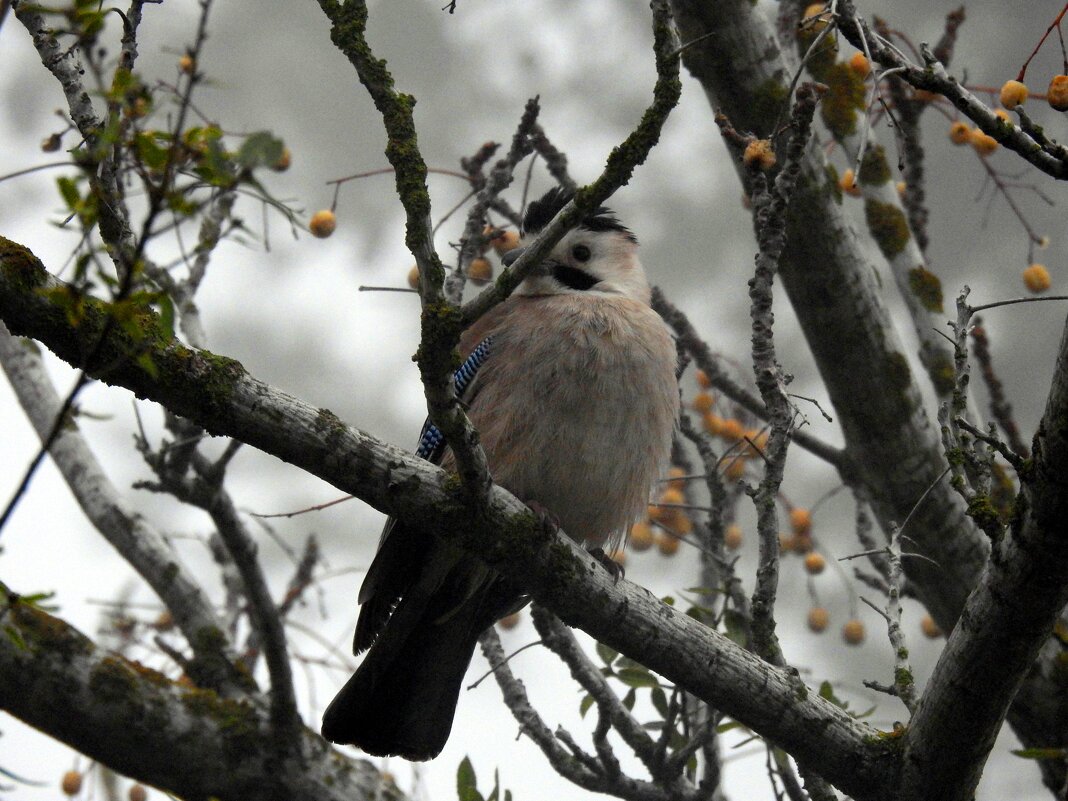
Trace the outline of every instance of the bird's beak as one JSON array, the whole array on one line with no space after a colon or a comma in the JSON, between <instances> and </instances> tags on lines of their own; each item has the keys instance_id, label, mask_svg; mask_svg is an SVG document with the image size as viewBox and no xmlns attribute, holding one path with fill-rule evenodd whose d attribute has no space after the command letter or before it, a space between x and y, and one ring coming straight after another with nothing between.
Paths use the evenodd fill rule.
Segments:
<instances>
[{"instance_id":1,"label":"bird's beak","mask_svg":"<svg viewBox=\"0 0 1068 801\"><path fill-rule=\"evenodd\" d=\"M524 247L517 247L505 253L501 258L502 263L505 267L509 267L525 252L526 248Z\"/></svg>"}]
</instances>

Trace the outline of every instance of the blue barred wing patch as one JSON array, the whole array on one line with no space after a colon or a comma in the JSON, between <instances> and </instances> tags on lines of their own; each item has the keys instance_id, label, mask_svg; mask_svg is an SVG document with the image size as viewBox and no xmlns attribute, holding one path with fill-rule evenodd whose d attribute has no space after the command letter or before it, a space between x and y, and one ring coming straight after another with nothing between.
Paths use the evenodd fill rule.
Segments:
<instances>
[{"instance_id":1,"label":"blue barred wing patch","mask_svg":"<svg viewBox=\"0 0 1068 801\"><path fill-rule=\"evenodd\" d=\"M454 374L454 384L456 396L461 396L470 385L476 376L479 370L489 356L492 343L492 337L486 337L478 345ZM431 423L429 419L423 425L416 453L420 458L437 462L444 448L444 437L438 428Z\"/></svg>"}]
</instances>

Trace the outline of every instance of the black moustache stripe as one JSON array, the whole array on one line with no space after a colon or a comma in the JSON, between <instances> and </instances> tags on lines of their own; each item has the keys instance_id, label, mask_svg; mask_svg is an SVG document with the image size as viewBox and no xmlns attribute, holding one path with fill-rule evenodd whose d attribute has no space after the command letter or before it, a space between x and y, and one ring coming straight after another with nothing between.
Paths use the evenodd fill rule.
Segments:
<instances>
[{"instance_id":1,"label":"black moustache stripe","mask_svg":"<svg viewBox=\"0 0 1068 801\"><path fill-rule=\"evenodd\" d=\"M580 269L564 265L554 266L552 273L553 277L561 284L575 290L582 291L589 290L600 281L590 274Z\"/></svg>"}]
</instances>

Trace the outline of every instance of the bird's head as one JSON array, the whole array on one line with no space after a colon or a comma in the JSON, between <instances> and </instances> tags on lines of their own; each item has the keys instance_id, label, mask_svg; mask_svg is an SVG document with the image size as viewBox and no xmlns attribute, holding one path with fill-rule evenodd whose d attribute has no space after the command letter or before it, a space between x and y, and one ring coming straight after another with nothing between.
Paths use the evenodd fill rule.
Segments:
<instances>
[{"instance_id":1,"label":"bird's head","mask_svg":"<svg viewBox=\"0 0 1068 801\"><path fill-rule=\"evenodd\" d=\"M535 266L517 290L518 294L530 295L595 294L623 296L649 304L650 292L644 271L637 257L637 239L607 208L599 207L589 214L562 238L543 262ZM545 227L572 197L572 193L560 188L554 188L529 205L524 218L522 245L526 243ZM522 248L507 253L504 263L512 264L521 252Z\"/></svg>"}]
</instances>

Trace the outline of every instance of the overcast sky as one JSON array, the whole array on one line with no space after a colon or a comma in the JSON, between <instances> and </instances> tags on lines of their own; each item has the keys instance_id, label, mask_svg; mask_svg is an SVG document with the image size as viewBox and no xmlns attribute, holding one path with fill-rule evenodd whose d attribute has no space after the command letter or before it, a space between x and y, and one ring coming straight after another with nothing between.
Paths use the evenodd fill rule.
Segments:
<instances>
[{"instance_id":1,"label":"overcast sky","mask_svg":"<svg viewBox=\"0 0 1068 801\"><path fill-rule=\"evenodd\" d=\"M403 216L388 175L347 183L340 192L337 233L327 241L293 236L280 216L267 214L269 249L265 246L263 209L249 199L238 210L259 240L221 245L199 298L211 349L240 360L253 374L393 443L412 445L426 410L411 355L417 343L417 299L408 294L359 292L360 285L403 285L412 260L403 245ZM421 147L430 166L453 169L487 139L507 143L528 96L541 95L543 125L581 182L596 176L608 151L625 136L649 101L654 78L647 6L603 0L513 3L461 0L454 16L441 11L442 0L372 2L370 36L379 56L387 59L400 88L415 95ZM268 129L285 139L294 156L290 172L267 176L272 193L309 213L332 204L331 179L385 166L382 124L349 64L331 45L326 21L316 4L236 1L215 4L200 67L211 79L195 98L198 109L232 133ZM686 78L682 103L667 124L661 144L611 204L641 240L647 272L690 316L715 349L744 365L748 362L748 278L755 248L741 192L699 86ZM930 261L950 298L967 282L976 303L1021 295L1027 236L1002 197L993 198L975 153L947 142L948 118L932 110L926 120L931 231ZM21 592L55 590L62 615L91 634L99 626L100 600L113 599L132 573L82 517L52 467L45 464L1 539L0 577ZM422 770L429 798L451 798L456 764L469 753L485 786L495 767L518 801L542 797L589 797L555 776L503 707L494 684L490 680L462 696L453 737L442 756ZM25 30L10 15L0 32L0 175L64 157L40 152L39 142L61 127L54 112L64 105L58 85L42 68ZM780 617L785 653L813 685L833 677L859 710L877 703L859 679L889 680L891 650L874 613L861 611L871 636L863 647L849 650L834 633L815 638L801 626L808 601L805 576L796 562L784 568ZM994 356L1027 439L1040 416L1065 311L1055 303L1000 309L987 315ZM973 84L997 86L1016 72L1061 6L1048 0L1011 14L1005 2L971 3L951 71ZM63 217L52 170L0 183L0 234L29 245L52 270L64 264L77 236L54 225ZM330 570L363 569L372 554L382 515L355 500L323 512L273 523L282 542L298 548L309 531L322 538ZM231 469L230 489L242 508L262 513L298 509L338 497L338 491L270 458L244 448ZM96 386L83 392L81 406L105 419L82 424L98 455L123 489L147 474L130 447L135 408L129 393ZM170 1L145 7L139 70L150 81L175 79L177 59L194 35L197 3ZM0 767L50 783L48 790L18 789L15 798L45 799L73 760L69 753L5 715L0 716ZM538 648L512 662L550 726L560 723L586 742L577 709L581 694L566 681L566 671ZM351 634L359 572L329 578L296 619L344 648ZM9 498L37 446L7 384L0 383L0 503ZM874 1L857 3L862 13L883 15L914 42L937 41L949 4ZM1002 738L978 798L1044 798L1036 770L1006 753L1013 741ZM1014 194L1032 226L1052 242L1037 258L1051 269L1055 291L1065 292L1063 206L1049 207L1032 191ZM776 317L780 358L800 395L826 399L790 309L780 301ZM627 575L663 596L693 585L695 554L685 549L672 561L652 552L630 558ZM844 492L820 508L815 530L829 558L858 550L851 532L852 503ZM206 517L132 488L127 493L157 527L181 536L206 532ZM762 751L751 745L727 756L726 790L737 799L768 792ZM806 506L836 485L833 475L795 448L784 489L792 501ZM312 725L344 676L316 670L298 674L306 718ZM989 159L995 169L1061 203L1062 188L1002 152ZM830 569L815 584L837 625L848 616L851 596L839 572ZM918 635L919 608L909 605L905 615L919 677L927 676L939 647ZM437 217L463 197L466 186L455 178L433 176L430 183ZM1061 68L1061 54L1052 38L1029 71L1036 92ZM281 549L265 538L264 555L279 589L293 569ZM181 555L199 575L214 576L212 564L196 541L181 541ZM446 260L463 224L459 214L442 228L436 244ZM1034 114L1053 137L1063 137L1063 118L1036 104ZM508 649L536 639L528 620L503 636ZM903 709L886 700L872 720L884 728L905 715ZM872 247L872 266L883 277L889 305L900 309L885 264ZM319 643L294 630L294 651L308 657L322 653ZM810 413L811 432L839 443L835 426ZM160 436L160 415L150 404L137 404L152 436ZM738 569L748 583L753 573L754 548L747 548ZM53 361L50 365L63 392L74 373ZM894 138L883 122L873 133L891 151ZM536 169L534 193L550 186L548 176ZM406 787L410 769L395 763L392 769ZM116 16L103 39L115 48ZM916 352L908 326L899 326L904 342Z\"/></svg>"}]
</instances>

